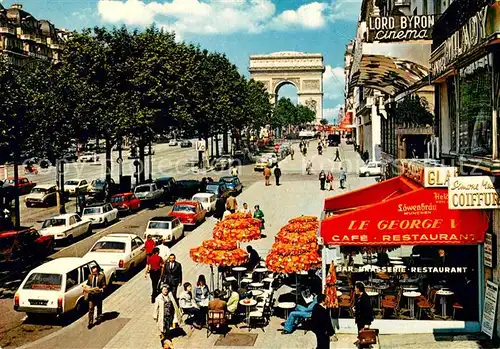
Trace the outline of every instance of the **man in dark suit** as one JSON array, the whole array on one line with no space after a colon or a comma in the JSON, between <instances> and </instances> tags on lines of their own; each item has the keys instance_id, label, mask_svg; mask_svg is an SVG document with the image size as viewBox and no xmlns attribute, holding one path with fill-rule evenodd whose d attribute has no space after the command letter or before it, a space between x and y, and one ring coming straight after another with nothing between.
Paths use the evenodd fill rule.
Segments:
<instances>
[{"instance_id":1,"label":"man in dark suit","mask_svg":"<svg viewBox=\"0 0 500 349\"><path fill-rule=\"evenodd\" d=\"M162 279L164 283L170 286L173 296L177 302L177 289L182 283L182 268L181 264L177 262L174 254L170 254L168 261L164 266L163 276Z\"/></svg>"},{"instance_id":2,"label":"man in dark suit","mask_svg":"<svg viewBox=\"0 0 500 349\"><path fill-rule=\"evenodd\" d=\"M91 270L91 274L89 274L88 279L86 285L92 289L88 294L89 307L89 311L88 315L89 319L88 325L88 329L92 328L94 324L94 310L97 306L97 318L96 325L100 324L102 313L103 292L106 287L106 278L104 273L100 273L100 270L98 266L94 266Z\"/></svg>"},{"instance_id":3,"label":"man in dark suit","mask_svg":"<svg viewBox=\"0 0 500 349\"><path fill-rule=\"evenodd\" d=\"M355 322L359 333L363 328L368 327L372 323L373 319L373 312L370 300L370 297L366 293L365 289L365 285L361 282L357 282L355 285L355 293L356 297L355 306ZM363 348L361 345L358 347ZM357 344L359 342L354 342Z\"/></svg>"},{"instance_id":4,"label":"man in dark suit","mask_svg":"<svg viewBox=\"0 0 500 349\"><path fill-rule=\"evenodd\" d=\"M334 335L334 331L329 313L325 305L326 296L323 294L319 294L317 297L317 304L313 308L311 318L311 324L313 333L316 335L317 343L317 349L330 349L330 336Z\"/></svg>"}]
</instances>

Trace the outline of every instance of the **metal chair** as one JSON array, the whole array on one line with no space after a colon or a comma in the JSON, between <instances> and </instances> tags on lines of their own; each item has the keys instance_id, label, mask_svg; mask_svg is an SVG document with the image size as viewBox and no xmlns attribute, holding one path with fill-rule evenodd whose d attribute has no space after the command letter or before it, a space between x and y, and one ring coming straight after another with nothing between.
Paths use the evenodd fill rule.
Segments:
<instances>
[{"instance_id":1,"label":"metal chair","mask_svg":"<svg viewBox=\"0 0 500 349\"><path fill-rule=\"evenodd\" d=\"M224 310L209 310L207 316L207 339L212 333L216 333L222 329L228 328L227 327L227 320L226 315ZM226 331L224 331L224 338L226 334Z\"/></svg>"}]
</instances>

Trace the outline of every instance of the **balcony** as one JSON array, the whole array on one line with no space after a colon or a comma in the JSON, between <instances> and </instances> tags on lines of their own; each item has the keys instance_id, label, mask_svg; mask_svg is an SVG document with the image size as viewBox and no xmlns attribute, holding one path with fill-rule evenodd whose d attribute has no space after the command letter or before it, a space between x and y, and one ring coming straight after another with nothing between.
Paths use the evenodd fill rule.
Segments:
<instances>
[{"instance_id":1,"label":"balcony","mask_svg":"<svg viewBox=\"0 0 500 349\"><path fill-rule=\"evenodd\" d=\"M15 29L16 28L10 27L4 24L0 24L0 34L9 34L14 35L16 34Z\"/></svg>"},{"instance_id":2,"label":"balcony","mask_svg":"<svg viewBox=\"0 0 500 349\"><path fill-rule=\"evenodd\" d=\"M38 44L41 44L46 45L47 43L46 39L45 37L37 36L36 35L35 40Z\"/></svg>"},{"instance_id":3,"label":"balcony","mask_svg":"<svg viewBox=\"0 0 500 349\"><path fill-rule=\"evenodd\" d=\"M51 44L50 43L50 48L54 50L61 50L63 49L63 45L59 44L53 44L55 43Z\"/></svg>"},{"instance_id":4,"label":"balcony","mask_svg":"<svg viewBox=\"0 0 500 349\"><path fill-rule=\"evenodd\" d=\"M35 34L23 33L20 36L21 40L37 41L36 40L36 36Z\"/></svg>"}]
</instances>

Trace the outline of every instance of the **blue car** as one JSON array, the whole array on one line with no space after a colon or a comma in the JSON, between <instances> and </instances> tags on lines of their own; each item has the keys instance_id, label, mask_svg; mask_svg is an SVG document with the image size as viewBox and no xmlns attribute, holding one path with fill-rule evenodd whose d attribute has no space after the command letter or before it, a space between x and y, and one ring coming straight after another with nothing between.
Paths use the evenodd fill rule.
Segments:
<instances>
[{"instance_id":1,"label":"blue car","mask_svg":"<svg viewBox=\"0 0 500 349\"><path fill-rule=\"evenodd\" d=\"M225 183L226 186L230 192L235 193L241 193L243 186L241 182L237 176L226 176L220 178L219 182Z\"/></svg>"}]
</instances>

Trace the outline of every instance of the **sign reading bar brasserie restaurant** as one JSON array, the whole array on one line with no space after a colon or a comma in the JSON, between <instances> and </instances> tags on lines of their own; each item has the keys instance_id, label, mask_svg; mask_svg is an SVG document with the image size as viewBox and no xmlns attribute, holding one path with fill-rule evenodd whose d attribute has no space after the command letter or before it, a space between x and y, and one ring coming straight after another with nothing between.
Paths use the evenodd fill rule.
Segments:
<instances>
[{"instance_id":1,"label":"sign reading bar brasserie restaurant","mask_svg":"<svg viewBox=\"0 0 500 349\"><path fill-rule=\"evenodd\" d=\"M496 209L500 208L500 197L494 183L494 178L486 176L468 176L466 177L459 177L451 178L449 182L449 193L448 197L450 209Z\"/></svg>"},{"instance_id":2,"label":"sign reading bar brasserie restaurant","mask_svg":"<svg viewBox=\"0 0 500 349\"><path fill-rule=\"evenodd\" d=\"M413 16L400 16L370 17L368 20L368 42L378 41L381 42L405 41L420 40L430 40L432 37L432 29L434 25L434 15L415 15Z\"/></svg>"}]
</instances>

